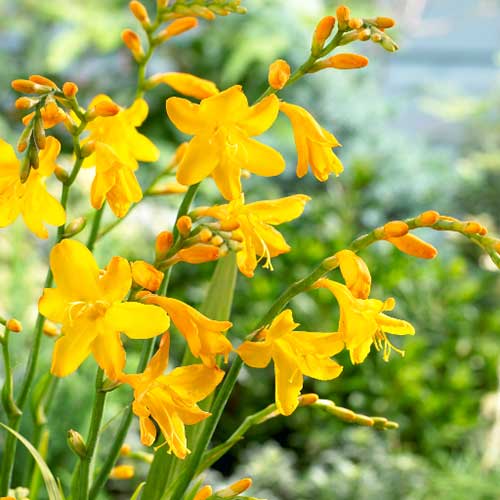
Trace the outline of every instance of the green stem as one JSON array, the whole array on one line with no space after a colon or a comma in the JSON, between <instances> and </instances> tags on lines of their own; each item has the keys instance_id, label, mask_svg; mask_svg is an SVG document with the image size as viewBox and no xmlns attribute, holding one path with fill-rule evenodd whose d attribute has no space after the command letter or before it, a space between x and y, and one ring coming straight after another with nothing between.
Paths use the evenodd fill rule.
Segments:
<instances>
[{"instance_id":1,"label":"green stem","mask_svg":"<svg viewBox=\"0 0 500 500\"><path fill-rule=\"evenodd\" d=\"M104 203L101 208L95 211L90 234L87 242L87 246L90 251L92 251L94 247L96 241L98 237L99 231L100 226L105 207Z\"/></svg>"},{"instance_id":2,"label":"green stem","mask_svg":"<svg viewBox=\"0 0 500 500\"><path fill-rule=\"evenodd\" d=\"M101 390L104 377L104 373L102 369L98 367L95 385L96 392L89 430L88 436L86 442L86 454L80 459L79 470L78 495L77 500L87 500L94 497L89 497L89 482L91 465L96 449L98 440L100 425L101 425L105 401L107 393Z\"/></svg>"}]
</instances>

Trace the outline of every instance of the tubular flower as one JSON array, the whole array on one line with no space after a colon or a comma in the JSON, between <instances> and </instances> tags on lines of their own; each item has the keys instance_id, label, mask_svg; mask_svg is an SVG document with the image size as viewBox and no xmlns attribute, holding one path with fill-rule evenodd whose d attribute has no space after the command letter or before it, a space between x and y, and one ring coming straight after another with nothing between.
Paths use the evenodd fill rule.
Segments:
<instances>
[{"instance_id":1,"label":"tubular flower","mask_svg":"<svg viewBox=\"0 0 500 500\"><path fill-rule=\"evenodd\" d=\"M363 260L353 252L349 250L343 250L336 253L335 256L338 259L340 270L348 288L354 297L364 299L369 297L371 286L371 276L368 268Z\"/></svg>"},{"instance_id":2,"label":"tubular flower","mask_svg":"<svg viewBox=\"0 0 500 500\"><path fill-rule=\"evenodd\" d=\"M100 367L104 370L109 378L116 380L125 366L125 353L120 338L120 331L134 339L150 338L164 332L169 326L169 317L160 307L133 302L123 302L129 292L132 282L130 266L126 259L119 257L113 257L104 273L100 272L92 254L83 244L74 240L65 239L51 250L50 265L57 288L46 288L39 302L40 313L51 321L62 324L62 336L56 342L53 354L51 370L54 375L62 377L72 373L92 353Z\"/></svg>"},{"instance_id":3,"label":"tubular flower","mask_svg":"<svg viewBox=\"0 0 500 500\"><path fill-rule=\"evenodd\" d=\"M374 299L364 299L356 298L346 286L337 282L326 279L321 279L315 284L315 288L327 288L337 299L340 309L340 318L339 331L350 354L352 364L358 364L364 361L370 351L371 345L374 344L377 350L383 349L383 360L388 361L392 349L404 356L404 351L397 348L388 340L387 334L404 335L413 335L415 331L412 325L405 321L387 316L382 312L392 310L395 305L394 299L390 298L385 301Z\"/></svg>"},{"instance_id":4,"label":"tubular flower","mask_svg":"<svg viewBox=\"0 0 500 500\"><path fill-rule=\"evenodd\" d=\"M20 213L28 227L38 237L46 239L49 234L43 222L56 226L64 224L66 219L65 210L55 198L47 192L45 185L45 179L53 173L56 167L56 160L61 148L60 144L54 137L47 137L46 145L39 155L39 169L31 169L30 174L25 183L21 183L20 178L21 163L17 158L13 149L9 144L0 139L0 227L8 226L15 221Z\"/></svg>"},{"instance_id":5,"label":"tubular flower","mask_svg":"<svg viewBox=\"0 0 500 500\"><path fill-rule=\"evenodd\" d=\"M233 324L228 321L219 321L210 319L199 312L195 309L178 300L151 294L143 300L149 304L155 304L163 308L168 314L175 325L186 340L194 357L201 358L204 365L211 368L216 367L216 355L224 355L227 362L227 357L232 350L232 346L229 340L224 336L223 332L227 331Z\"/></svg>"},{"instance_id":6,"label":"tubular flower","mask_svg":"<svg viewBox=\"0 0 500 500\"><path fill-rule=\"evenodd\" d=\"M138 161L149 162L156 161L159 156L159 152L155 145L146 137L136 130L146 118L148 111L148 104L142 99L137 99L129 109L122 109L114 116L99 116L88 123L87 129L90 133L86 141L95 141L95 151L84 160L83 167L96 167L96 173L91 190L91 203L95 209L101 208L106 198L116 217L122 217L128 212L130 205L142 199L142 192L134 173L138 166ZM112 102L110 98L104 95L99 95L94 98L89 107L93 107Z\"/></svg>"},{"instance_id":7,"label":"tubular flower","mask_svg":"<svg viewBox=\"0 0 500 500\"><path fill-rule=\"evenodd\" d=\"M281 102L280 109L289 118L293 128L294 138L297 150L298 158L296 173L299 178L303 177L307 174L309 165L316 179L322 182L326 181L332 172L337 176L343 171L343 165L337 156L333 153L332 149L341 145L332 134L320 126L309 112L303 108L297 105Z\"/></svg>"},{"instance_id":8,"label":"tubular flower","mask_svg":"<svg viewBox=\"0 0 500 500\"><path fill-rule=\"evenodd\" d=\"M344 347L344 343L339 333L325 333L294 331L298 324L293 321L292 312L289 308L278 315L268 328L264 328L258 335L259 342L246 341L236 351L246 364L255 368L265 368L272 359L274 363L276 403L280 414L289 415L295 410L299 403L298 398L302 388L304 375L320 380L330 380L339 376L343 368L330 357L341 351Z\"/></svg>"},{"instance_id":9,"label":"tubular flower","mask_svg":"<svg viewBox=\"0 0 500 500\"><path fill-rule=\"evenodd\" d=\"M225 223L235 222L238 227L233 233L242 243L242 248L237 254L237 263L240 271L247 277L252 277L258 262L262 259L267 259L263 267L272 269L271 258L290 251L290 247L282 236L273 226L292 220L300 216L310 198L305 195L298 194L278 199L256 202L244 205L243 195L240 200L233 200L229 204L197 209L195 213L200 216L207 216L216 218Z\"/></svg>"},{"instance_id":10,"label":"tubular flower","mask_svg":"<svg viewBox=\"0 0 500 500\"><path fill-rule=\"evenodd\" d=\"M202 100L200 104L195 104L185 99L176 97L169 98L166 103L167 114L176 127L183 132L194 136L188 144L185 154L177 169L177 181L185 185L192 185L211 175L225 199L230 200L238 198L241 192L241 170L245 169L256 174L266 176L275 176L283 172L285 165L283 157L273 148L249 138L262 134L275 122L279 109L279 102L275 95L269 96L250 108L246 96L238 84L220 93Z\"/></svg>"},{"instance_id":11,"label":"tubular flower","mask_svg":"<svg viewBox=\"0 0 500 500\"><path fill-rule=\"evenodd\" d=\"M206 398L222 380L224 372L216 368L209 368L201 364L180 367L175 369L167 375L163 374L168 365L169 345L169 335L165 334L158 350L149 363L145 371L141 374L122 375L121 380L134 388L133 412L140 418L140 424L141 442L146 446L151 446L155 441L157 431L152 419L156 421L171 451L179 458L184 459L188 453L185 425L195 424L207 418L211 414L200 409L196 403Z\"/></svg>"}]
</instances>

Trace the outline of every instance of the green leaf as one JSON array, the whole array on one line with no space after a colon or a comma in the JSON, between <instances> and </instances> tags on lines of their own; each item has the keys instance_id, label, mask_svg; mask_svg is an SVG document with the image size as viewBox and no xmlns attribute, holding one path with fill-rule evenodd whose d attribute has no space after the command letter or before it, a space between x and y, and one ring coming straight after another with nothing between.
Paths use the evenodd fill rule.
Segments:
<instances>
[{"instance_id":1,"label":"green leaf","mask_svg":"<svg viewBox=\"0 0 500 500\"><path fill-rule=\"evenodd\" d=\"M64 500L59 490L58 485L54 477L43 458L32 444L20 434L1 422L0 425L17 438L28 450L37 464L43 477L49 498L49 500Z\"/></svg>"},{"instance_id":2,"label":"green leaf","mask_svg":"<svg viewBox=\"0 0 500 500\"><path fill-rule=\"evenodd\" d=\"M138 500L140 494L146 482L141 482L137 487L132 496L130 500Z\"/></svg>"}]
</instances>

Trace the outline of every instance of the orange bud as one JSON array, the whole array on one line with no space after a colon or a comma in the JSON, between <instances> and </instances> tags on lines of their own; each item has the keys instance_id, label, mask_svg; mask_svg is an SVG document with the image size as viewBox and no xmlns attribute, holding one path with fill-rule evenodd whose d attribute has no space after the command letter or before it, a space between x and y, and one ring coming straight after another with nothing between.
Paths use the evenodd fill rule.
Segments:
<instances>
[{"instance_id":1,"label":"orange bud","mask_svg":"<svg viewBox=\"0 0 500 500\"><path fill-rule=\"evenodd\" d=\"M21 110L25 110L29 109L38 103L38 100L27 97L20 97L15 101L15 105L16 109Z\"/></svg>"},{"instance_id":2,"label":"orange bud","mask_svg":"<svg viewBox=\"0 0 500 500\"><path fill-rule=\"evenodd\" d=\"M39 75L30 75L29 80L40 85L42 85L53 88L53 89L57 89L57 85L51 80L43 76Z\"/></svg>"},{"instance_id":3,"label":"orange bud","mask_svg":"<svg viewBox=\"0 0 500 500\"><path fill-rule=\"evenodd\" d=\"M346 53L344 54L339 54L332 56L324 61L322 61L319 63L325 67L331 67L337 69L356 69L364 67L368 65L369 60L365 57L357 54Z\"/></svg>"},{"instance_id":4,"label":"orange bud","mask_svg":"<svg viewBox=\"0 0 500 500\"><path fill-rule=\"evenodd\" d=\"M129 7L132 13L141 24L146 25L150 24L150 20L145 6L140 2L136 0L132 0L129 4Z\"/></svg>"},{"instance_id":5,"label":"orange bud","mask_svg":"<svg viewBox=\"0 0 500 500\"><path fill-rule=\"evenodd\" d=\"M332 16L324 16L318 23L316 27L313 35L312 48L312 53L318 53L323 47L326 41L330 36L335 25L336 19Z\"/></svg>"},{"instance_id":6,"label":"orange bud","mask_svg":"<svg viewBox=\"0 0 500 500\"><path fill-rule=\"evenodd\" d=\"M31 121L35 115L35 112L31 112L23 117L22 120L23 125L27 126Z\"/></svg>"},{"instance_id":7,"label":"orange bud","mask_svg":"<svg viewBox=\"0 0 500 500\"><path fill-rule=\"evenodd\" d=\"M244 478L232 484L228 487L222 490L216 492L216 495L221 498L231 498L240 494L246 491L252 484L252 480L249 478Z\"/></svg>"},{"instance_id":8,"label":"orange bud","mask_svg":"<svg viewBox=\"0 0 500 500\"><path fill-rule=\"evenodd\" d=\"M395 23L394 19L387 17L377 17L374 22L374 23L378 28L383 29L387 29L392 28L395 24Z\"/></svg>"},{"instance_id":9,"label":"orange bud","mask_svg":"<svg viewBox=\"0 0 500 500\"><path fill-rule=\"evenodd\" d=\"M125 443L121 445L120 452L120 456L128 456L131 452L131 447L129 444Z\"/></svg>"},{"instance_id":10,"label":"orange bud","mask_svg":"<svg viewBox=\"0 0 500 500\"><path fill-rule=\"evenodd\" d=\"M299 405L302 406L306 406L311 405L318 401L319 397L317 394L313 393L307 393L309 394L304 394L300 396L299 397Z\"/></svg>"},{"instance_id":11,"label":"orange bud","mask_svg":"<svg viewBox=\"0 0 500 500\"><path fill-rule=\"evenodd\" d=\"M440 216L438 212L433 210L429 210L422 213L416 218L417 223L421 226L430 226L434 224L439 220Z\"/></svg>"},{"instance_id":12,"label":"orange bud","mask_svg":"<svg viewBox=\"0 0 500 500\"><path fill-rule=\"evenodd\" d=\"M219 246L220 246L224 243L224 239L219 235L216 235L211 238L210 243L211 244L218 247Z\"/></svg>"},{"instance_id":13,"label":"orange bud","mask_svg":"<svg viewBox=\"0 0 500 500\"><path fill-rule=\"evenodd\" d=\"M135 470L133 466L131 465L121 465L114 467L111 471L109 477L112 479L124 480L133 478L134 476Z\"/></svg>"},{"instance_id":14,"label":"orange bud","mask_svg":"<svg viewBox=\"0 0 500 500\"><path fill-rule=\"evenodd\" d=\"M144 50L143 50L141 41L138 35L133 30L129 29L122 30L122 39L125 44L132 54L137 61L142 58L144 54Z\"/></svg>"},{"instance_id":15,"label":"orange bud","mask_svg":"<svg viewBox=\"0 0 500 500\"><path fill-rule=\"evenodd\" d=\"M176 225L177 228L181 236L185 238L186 237L190 234L192 226L192 220L189 216L185 215L183 215L177 220Z\"/></svg>"},{"instance_id":16,"label":"orange bud","mask_svg":"<svg viewBox=\"0 0 500 500\"><path fill-rule=\"evenodd\" d=\"M363 20L360 18L351 18L348 22L348 24L349 28L354 29L360 29L363 25Z\"/></svg>"},{"instance_id":17,"label":"orange bud","mask_svg":"<svg viewBox=\"0 0 500 500\"><path fill-rule=\"evenodd\" d=\"M200 243L184 249L180 250L175 256L175 260L186 262L192 264L198 264L211 261L217 260L220 256L220 251L218 247L211 245Z\"/></svg>"},{"instance_id":18,"label":"orange bud","mask_svg":"<svg viewBox=\"0 0 500 500\"><path fill-rule=\"evenodd\" d=\"M372 35L371 36L371 31L368 29L358 30L358 34L357 36L358 40L362 41L366 41L370 39ZM378 37L375 37L375 41L377 38Z\"/></svg>"},{"instance_id":19,"label":"orange bud","mask_svg":"<svg viewBox=\"0 0 500 500\"><path fill-rule=\"evenodd\" d=\"M198 491L193 499L194 500L205 500L209 498L209 497L213 495L213 491L211 486L207 485L205 485Z\"/></svg>"},{"instance_id":20,"label":"orange bud","mask_svg":"<svg viewBox=\"0 0 500 500\"><path fill-rule=\"evenodd\" d=\"M238 221L234 220L230 220L226 221L220 221L219 225L220 225L221 230L226 231L233 231L239 228L240 227L240 223Z\"/></svg>"},{"instance_id":21,"label":"orange bud","mask_svg":"<svg viewBox=\"0 0 500 500\"><path fill-rule=\"evenodd\" d=\"M270 86L274 89L278 90L283 88L289 80L291 72L291 69L289 65L286 61L282 59L278 59L272 63L269 67L268 76L268 81Z\"/></svg>"},{"instance_id":22,"label":"orange bud","mask_svg":"<svg viewBox=\"0 0 500 500\"><path fill-rule=\"evenodd\" d=\"M50 101L41 110L41 114L44 128L48 129L64 121L67 116L64 110L59 107L54 101Z\"/></svg>"},{"instance_id":23,"label":"orange bud","mask_svg":"<svg viewBox=\"0 0 500 500\"><path fill-rule=\"evenodd\" d=\"M205 243L207 243L212 238L213 234L211 230L207 228L203 228L198 234L198 238L200 242Z\"/></svg>"},{"instance_id":24,"label":"orange bud","mask_svg":"<svg viewBox=\"0 0 500 500\"><path fill-rule=\"evenodd\" d=\"M498 241L494 244L494 248L497 253L500 254L500 241Z\"/></svg>"},{"instance_id":25,"label":"orange bud","mask_svg":"<svg viewBox=\"0 0 500 500\"><path fill-rule=\"evenodd\" d=\"M390 221L384 225L384 232L387 237L399 237L403 236L408 233L409 229L408 225L402 221Z\"/></svg>"},{"instance_id":26,"label":"orange bud","mask_svg":"<svg viewBox=\"0 0 500 500\"><path fill-rule=\"evenodd\" d=\"M217 86L212 81L197 77L188 73L174 72L156 74L149 78L147 82L148 88L152 88L161 83L163 83L171 87L178 92L191 97L201 100L219 93Z\"/></svg>"},{"instance_id":27,"label":"orange bud","mask_svg":"<svg viewBox=\"0 0 500 500\"><path fill-rule=\"evenodd\" d=\"M474 221L469 221L471 222L466 222L463 229L463 232L467 234L479 234L484 228L479 223Z\"/></svg>"},{"instance_id":28,"label":"orange bud","mask_svg":"<svg viewBox=\"0 0 500 500\"><path fill-rule=\"evenodd\" d=\"M43 326L43 334L47 336L48 337L56 337L60 335L60 331L58 327L54 323L49 320L45 320Z\"/></svg>"},{"instance_id":29,"label":"orange bud","mask_svg":"<svg viewBox=\"0 0 500 500\"><path fill-rule=\"evenodd\" d=\"M347 6L343 5L340 5L336 10L336 15L338 22L339 28L340 30L344 30L349 27L348 26L349 21L350 17L350 10Z\"/></svg>"},{"instance_id":30,"label":"orange bud","mask_svg":"<svg viewBox=\"0 0 500 500\"><path fill-rule=\"evenodd\" d=\"M437 249L430 244L411 234L407 234L398 238L387 238L387 241L391 242L396 248L405 253L412 256L425 259L433 259L438 253Z\"/></svg>"},{"instance_id":31,"label":"orange bud","mask_svg":"<svg viewBox=\"0 0 500 500\"><path fill-rule=\"evenodd\" d=\"M27 93L36 93L36 90L37 84L29 80L23 79L16 79L11 82L11 84L12 88L18 92Z\"/></svg>"},{"instance_id":32,"label":"orange bud","mask_svg":"<svg viewBox=\"0 0 500 500\"><path fill-rule=\"evenodd\" d=\"M179 35L194 28L198 26L198 20L194 17L184 17L175 20L170 24L163 30L158 34L158 39L161 41L165 41L172 37Z\"/></svg>"},{"instance_id":33,"label":"orange bud","mask_svg":"<svg viewBox=\"0 0 500 500\"><path fill-rule=\"evenodd\" d=\"M12 318L13 319L9 319L6 323L6 328L15 333L18 333L22 331L22 325L19 320Z\"/></svg>"},{"instance_id":34,"label":"orange bud","mask_svg":"<svg viewBox=\"0 0 500 500\"><path fill-rule=\"evenodd\" d=\"M180 194L185 193L188 189L188 187L183 185L176 182L170 182L158 187L154 188L151 192L151 194L158 195Z\"/></svg>"},{"instance_id":35,"label":"orange bud","mask_svg":"<svg viewBox=\"0 0 500 500\"><path fill-rule=\"evenodd\" d=\"M64 83L62 88L64 95L68 98L72 98L76 95L78 91L78 86L73 82L69 81Z\"/></svg>"},{"instance_id":36,"label":"orange bud","mask_svg":"<svg viewBox=\"0 0 500 500\"><path fill-rule=\"evenodd\" d=\"M163 231L158 234L156 239L155 246L156 256L157 260L163 260L173 244L174 240L173 234L169 231Z\"/></svg>"},{"instance_id":37,"label":"orange bud","mask_svg":"<svg viewBox=\"0 0 500 500\"><path fill-rule=\"evenodd\" d=\"M117 104L112 101L101 101L96 104L87 114L88 118L91 119L98 117L109 117L114 116L120 112L120 108Z\"/></svg>"},{"instance_id":38,"label":"orange bud","mask_svg":"<svg viewBox=\"0 0 500 500\"><path fill-rule=\"evenodd\" d=\"M131 267L132 271L132 275L134 282L146 289L152 291L157 291L161 285L164 275L163 273L150 264L144 261L134 261Z\"/></svg>"}]
</instances>

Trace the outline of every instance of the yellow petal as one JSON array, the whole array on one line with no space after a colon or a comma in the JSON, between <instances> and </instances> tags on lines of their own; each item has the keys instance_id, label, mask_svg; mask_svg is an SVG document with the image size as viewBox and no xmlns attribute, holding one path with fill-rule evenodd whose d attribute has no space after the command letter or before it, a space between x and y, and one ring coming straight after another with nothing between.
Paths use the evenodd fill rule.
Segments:
<instances>
[{"instance_id":1,"label":"yellow petal","mask_svg":"<svg viewBox=\"0 0 500 500\"><path fill-rule=\"evenodd\" d=\"M287 336L287 342L291 343L296 350L304 354L312 354L326 356L330 357L342 351L344 347L344 343L341 334L337 332L332 333L316 332L310 332L294 331Z\"/></svg>"},{"instance_id":2,"label":"yellow petal","mask_svg":"<svg viewBox=\"0 0 500 500\"><path fill-rule=\"evenodd\" d=\"M141 134L135 130L130 130L128 135L127 140L129 148L133 151L134 156L137 160L145 162L152 162L157 161L160 155L160 151L156 146L149 138L142 134Z\"/></svg>"},{"instance_id":3,"label":"yellow petal","mask_svg":"<svg viewBox=\"0 0 500 500\"><path fill-rule=\"evenodd\" d=\"M209 80L203 79L187 73L174 72L170 73L166 73L161 75L156 75L151 78L154 80L159 80L167 85L171 86L176 91L185 95L199 99L204 99L209 97L218 93L219 91L215 84Z\"/></svg>"},{"instance_id":4,"label":"yellow petal","mask_svg":"<svg viewBox=\"0 0 500 500\"><path fill-rule=\"evenodd\" d=\"M148 417L140 417L139 421L140 423L140 435L141 443L145 446L149 447L153 444L156 438L156 427L152 420Z\"/></svg>"},{"instance_id":5,"label":"yellow petal","mask_svg":"<svg viewBox=\"0 0 500 500\"><path fill-rule=\"evenodd\" d=\"M99 298L98 287L99 269L92 254L85 245L75 240L65 239L53 247L50 257L50 264L57 286L64 295L74 300L79 300L91 302Z\"/></svg>"},{"instance_id":6,"label":"yellow petal","mask_svg":"<svg viewBox=\"0 0 500 500\"><path fill-rule=\"evenodd\" d=\"M170 336L168 332L163 335L161 339L159 348L155 354L151 359L144 373L148 378L154 379L162 375L168 366L169 354L170 340Z\"/></svg>"},{"instance_id":7,"label":"yellow petal","mask_svg":"<svg viewBox=\"0 0 500 500\"><path fill-rule=\"evenodd\" d=\"M135 282L142 287L148 290L153 291L157 291L162 283L164 275L161 271L157 270L154 266L144 261L134 261L132 264L132 275Z\"/></svg>"},{"instance_id":8,"label":"yellow petal","mask_svg":"<svg viewBox=\"0 0 500 500\"><path fill-rule=\"evenodd\" d=\"M306 355L298 358L298 362L301 372L306 376L308 376L318 380L331 380L339 376L344 368L335 361L325 357L321 358L313 355Z\"/></svg>"},{"instance_id":9,"label":"yellow petal","mask_svg":"<svg viewBox=\"0 0 500 500\"><path fill-rule=\"evenodd\" d=\"M104 371L107 377L113 380L118 380L125 366L126 356L120 337L120 332L110 332L108 333L98 335L91 344L91 351L98 364Z\"/></svg>"},{"instance_id":10,"label":"yellow petal","mask_svg":"<svg viewBox=\"0 0 500 500\"><path fill-rule=\"evenodd\" d=\"M210 137L204 135L200 135L194 137L188 144L183 158L177 169L176 177L178 182L185 185L192 185L199 182L211 174L216 167L220 160L218 145L214 144L210 141Z\"/></svg>"},{"instance_id":11,"label":"yellow petal","mask_svg":"<svg viewBox=\"0 0 500 500\"><path fill-rule=\"evenodd\" d=\"M415 335L415 329L409 322L395 318L391 317L381 313L382 314L378 314L376 320L382 331L388 333L398 335Z\"/></svg>"},{"instance_id":12,"label":"yellow petal","mask_svg":"<svg viewBox=\"0 0 500 500\"><path fill-rule=\"evenodd\" d=\"M272 351L271 345L266 342L254 342L246 341L240 345L236 351L245 364L254 368L265 368L269 363L271 359Z\"/></svg>"},{"instance_id":13,"label":"yellow petal","mask_svg":"<svg viewBox=\"0 0 500 500\"><path fill-rule=\"evenodd\" d=\"M368 268L363 260L353 252L349 250L343 250L335 254L335 255L339 263L340 270L348 288L355 297L365 299L369 297L371 285L371 276Z\"/></svg>"},{"instance_id":14,"label":"yellow petal","mask_svg":"<svg viewBox=\"0 0 500 500\"><path fill-rule=\"evenodd\" d=\"M245 213L253 214L265 223L275 225L290 221L298 217L303 213L306 203L311 199L309 196L300 194L272 200L261 201L247 204L244 209Z\"/></svg>"},{"instance_id":15,"label":"yellow petal","mask_svg":"<svg viewBox=\"0 0 500 500\"><path fill-rule=\"evenodd\" d=\"M247 99L240 85L235 85L219 93L200 102L200 111L205 119L217 123L239 123L247 116L249 109Z\"/></svg>"},{"instance_id":16,"label":"yellow petal","mask_svg":"<svg viewBox=\"0 0 500 500\"><path fill-rule=\"evenodd\" d=\"M175 392L178 396L187 401L195 403L204 399L215 390L216 386L220 383L224 376L224 372L217 368L209 368L201 364L183 366L175 369L165 377L165 381L168 382L169 389Z\"/></svg>"},{"instance_id":17,"label":"yellow petal","mask_svg":"<svg viewBox=\"0 0 500 500\"><path fill-rule=\"evenodd\" d=\"M66 316L66 312L68 305L67 297L57 288L45 288L43 294L40 298L38 304L39 311L43 316L52 321L58 323L62 323Z\"/></svg>"},{"instance_id":18,"label":"yellow petal","mask_svg":"<svg viewBox=\"0 0 500 500\"><path fill-rule=\"evenodd\" d=\"M147 116L149 110L147 102L141 98L136 100L135 100L131 107L122 111L123 114L127 121L135 127L139 127L143 123Z\"/></svg>"},{"instance_id":19,"label":"yellow petal","mask_svg":"<svg viewBox=\"0 0 500 500\"><path fill-rule=\"evenodd\" d=\"M39 156L39 166L38 170L39 174L45 177L50 176L54 172L56 165L56 159L59 154L61 149L61 145L59 141L52 136L48 136L46 140L46 144L44 149L40 151Z\"/></svg>"},{"instance_id":20,"label":"yellow petal","mask_svg":"<svg viewBox=\"0 0 500 500\"><path fill-rule=\"evenodd\" d=\"M99 280L99 287L104 300L111 302L120 302L126 298L132 284L132 279L130 265L127 260L119 256L115 256L110 261L104 273Z\"/></svg>"},{"instance_id":21,"label":"yellow petal","mask_svg":"<svg viewBox=\"0 0 500 500\"><path fill-rule=\"evenodd\" d=\"M200 134L208 131L214 128L210 123L200 112L200 105L195 104L184 98L173 97L166 100L166 111L169 118L178 129L183 133L191 135Z\"/></svg>"},{"instance_id":22,"label":"yellow petal","mask_svg":"<svg viewBox=\"0 0 500 500\"><path fill-rule=\"evenodd\" d=\"M147 339L158 335L164 332L168 329L170 322L168 315L160 307L134 302L125 302L127 303L113 304L107 311L105 317L106 322L117 331L123 332L131 338L138 339Z\"/></svg>"},{"instance_id":23,"label":"yellow petal","mask_svg":"<svg viewBox=\"0 0 500 500\"><path fill-rule=\"evenodd\" d=\"M241 164L238 163L235 158L230 158L226 155L221 157L221 161L212 172L212 176L223 197L227 200L234 200L239 198L242 192L241 179Z\"/></svg>"},{"instance_id":24,"label":"yellow petal","mask_svg":"<svg viewBox=\"0 0 500 500\"><path fill-rule=\"evenodd\" d=\"M241 165L251 172L263 176L275 176L281 174L285 168L285 161L281 154L271 147L252 139L242 139L241 146L245 151L247 160L245 165Z\"/></svg>"},{"instance_id":25,"label":"yellow petal","mask_svg":"<svg viewBox=\"0 0 500 500\"><path fill-rule=\"evenodd\" d=\"M18 175L20 164L18 159L12 146L8 143L2 139L0 139L0 177L3 177L8 171L10 176L13 174Z\"/></svg>"},{"instance_id":26,"label":"yellow petal","mask_svg":"<svg viewBox=\"0 0 500 500\"><path fill-rule=\"evenodd\" d=\"M293 331L299 325L293 321L292 311L290 309L286 309L279 314L272 322L270 326L266 331L267 337L274 340L278 339L284 335Z\"/></svg>"},{"instance_id":27,"label":"yellow petal","mask_svg":"<svg viewBox=\"0 0 500 500\"><path fill-rule=\"evenodd\" d=\"M272 94L249 108L248 113L238 125L250 136L260 135L271 127L277 118L279 111L279 101L276 95Z\"/></svg>"},{"instance_id":28,"label":"yellow petal","mask_svg":"<svg viewBox=\"0 0 500 500\"><path fill-rule=\"evenodd\" d=\"M107 193L106 198L114 214L118 217L124 217L127 213L133 203L139 202L142 198L142 191L133 171L126 166L123 166L116 171L115 183Z\"/></svg>"},{"instance_id":29,"label":"yellow petal","mask_svg":"<svg viewBox=\"0 0 500 500\"><path fill-rule=\"evenodd\" d=\"M286 416L291 415L298 405L298 399L303 383L303 377L296 360L291 353L281 347L276 346L273 350L273 355L275 374L275 395L277 407L280 413Z\"/></svg>"}]
</instances>

